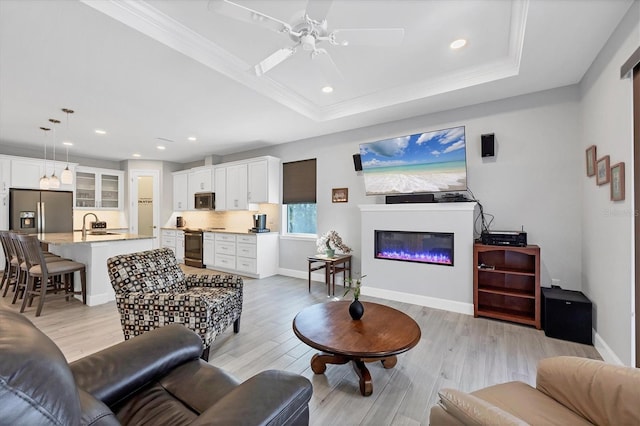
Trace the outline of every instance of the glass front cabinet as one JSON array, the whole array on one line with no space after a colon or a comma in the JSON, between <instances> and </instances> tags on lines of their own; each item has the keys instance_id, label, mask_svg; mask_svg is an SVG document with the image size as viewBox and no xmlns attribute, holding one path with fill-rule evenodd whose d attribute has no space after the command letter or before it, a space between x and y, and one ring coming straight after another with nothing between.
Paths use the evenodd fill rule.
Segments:
<instances>
[{"instance_id":1,"label":"glass front cabinet","mask_svg":"<svg viewBox=\"0 0 640 426\"><path fill-rule=\"evenodd\" d=\"M76 199L75 204L77 209L90 209L119 210L123 208L123 200L124 172L117 170L91 168L78 166L76 170Z\"/></svg>"}]
</instances>

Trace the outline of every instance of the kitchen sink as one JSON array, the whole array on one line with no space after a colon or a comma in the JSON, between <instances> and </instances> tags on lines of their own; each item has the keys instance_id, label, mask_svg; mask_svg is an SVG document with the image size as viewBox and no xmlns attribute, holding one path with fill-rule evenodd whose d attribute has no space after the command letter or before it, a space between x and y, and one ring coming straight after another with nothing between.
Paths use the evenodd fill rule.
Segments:
<instances>
[{"instance_id":1,"label":"kitchen sink","mask_svg":"<svg viewBox=\"0 0 640 426\"><path fill-rule=\"evenodd\" d=\"M113 232L94 231L93 231L89 231L88 234L89 235L120 235L119 233Z\"/></svg>"}]
</instances>

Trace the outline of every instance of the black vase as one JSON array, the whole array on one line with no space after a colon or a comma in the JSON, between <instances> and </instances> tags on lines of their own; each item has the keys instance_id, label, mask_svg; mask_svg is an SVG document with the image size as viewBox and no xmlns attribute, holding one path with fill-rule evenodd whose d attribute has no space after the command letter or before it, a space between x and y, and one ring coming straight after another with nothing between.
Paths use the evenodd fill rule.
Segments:
<instances>
[{"instance_id":1,"label":"black vase","mask_svg":"<svg viewBox=\"0 0 640 426\"><path fill-rule=\"evenodd\" d=\"M356 299L349 306L349 313L353 320L358 320L363 316L364 312L364 307L360 301Z\"/></svg>"}]
</instances>

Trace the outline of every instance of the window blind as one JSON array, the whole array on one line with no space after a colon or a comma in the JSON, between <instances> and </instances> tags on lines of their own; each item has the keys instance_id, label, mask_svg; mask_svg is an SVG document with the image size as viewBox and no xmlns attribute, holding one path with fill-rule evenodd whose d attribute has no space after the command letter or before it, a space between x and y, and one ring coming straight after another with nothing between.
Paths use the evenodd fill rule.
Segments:
<instances>
[{"instance_id":1,"label":"window blind","mask_svg":"<svg viewBox=\"0 0 640 426\"><path fill-rule=\"evenodd\" d=\"M316 159L309 159L300 161L283 163L283 204L316 203Z\"/></svg>"}]
</instances>

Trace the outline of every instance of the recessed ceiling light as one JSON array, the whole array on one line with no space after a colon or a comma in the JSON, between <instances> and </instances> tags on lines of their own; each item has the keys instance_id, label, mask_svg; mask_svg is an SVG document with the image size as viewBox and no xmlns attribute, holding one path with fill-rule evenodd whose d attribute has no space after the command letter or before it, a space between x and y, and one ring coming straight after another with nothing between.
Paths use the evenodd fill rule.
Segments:
<instances>
[{"instance_id":1,"label":"recessed ceiling light","mask_svg":"<svg viewBox=\"0 0 640 426\"><path fill-rule=\"evenodd\" d=\"M69 146L73 146L73 143L68 141L66 141L62 143L64 144L62 145Z\"/></svg>"},{"instance_id":2,"label":"recessed ceiling light","mask_svg":"<svg viewBox=\"0 0 640 426\"><path fill-rule=\"evenodd\" d=\"M141 157L141 154L137 153L133 153L132 156L135 157Z\"/></svg>"},{"instance_id":3,"label":"recessed ceiling light","mask_svg":"<svg viewBox=\"0 0 640 426\"><path fill-rule=\"evenodd\" d=\"M459 49L465 46L467 42L465 39L457 39L450 44L450 48L453 49Z\"/></svg>"},{"instance_id":4,"label":"recessed ceiling light","mask_svg":"<svg viewBox=\"0 0 640 426\"><path fill-rule=\"evenodd\" d=\"M322 92L325 93L332 93L334 89L332 88L334 87L329 86L325 86L322 88Z\"/></svg>"},{"instance_id":5,"label":"recessed ceiling light","mask_svg":"<svg viewBox=\"0 0 640 426\"><path fill-rule=\"evenodd\" d=\"M165 150L166 148L166 147L162 145L158 145L157 148L159 150Z\"/></svg>"},{"instance_id":6,"label":"recessed ceiling light","mask_svg":"<svg viewBox=\"0 0 640 426\"><path fill-rule=\"evenodd\" d=\"M196 141L197 139L197 138L192 136L187 138L189 139L187 140L192 141Z\"/></svg>"},{"instance_id":7,"label":"recessed ceiling light","mask_svg":"<svg viewBox=\"0 0 640 426\"><path fill-rule=\"evenodd\" d=\"M105 130L101 129L95 129L95 133L101 135L105 135L107 132Z\"/></svg>"}]
</instances>

